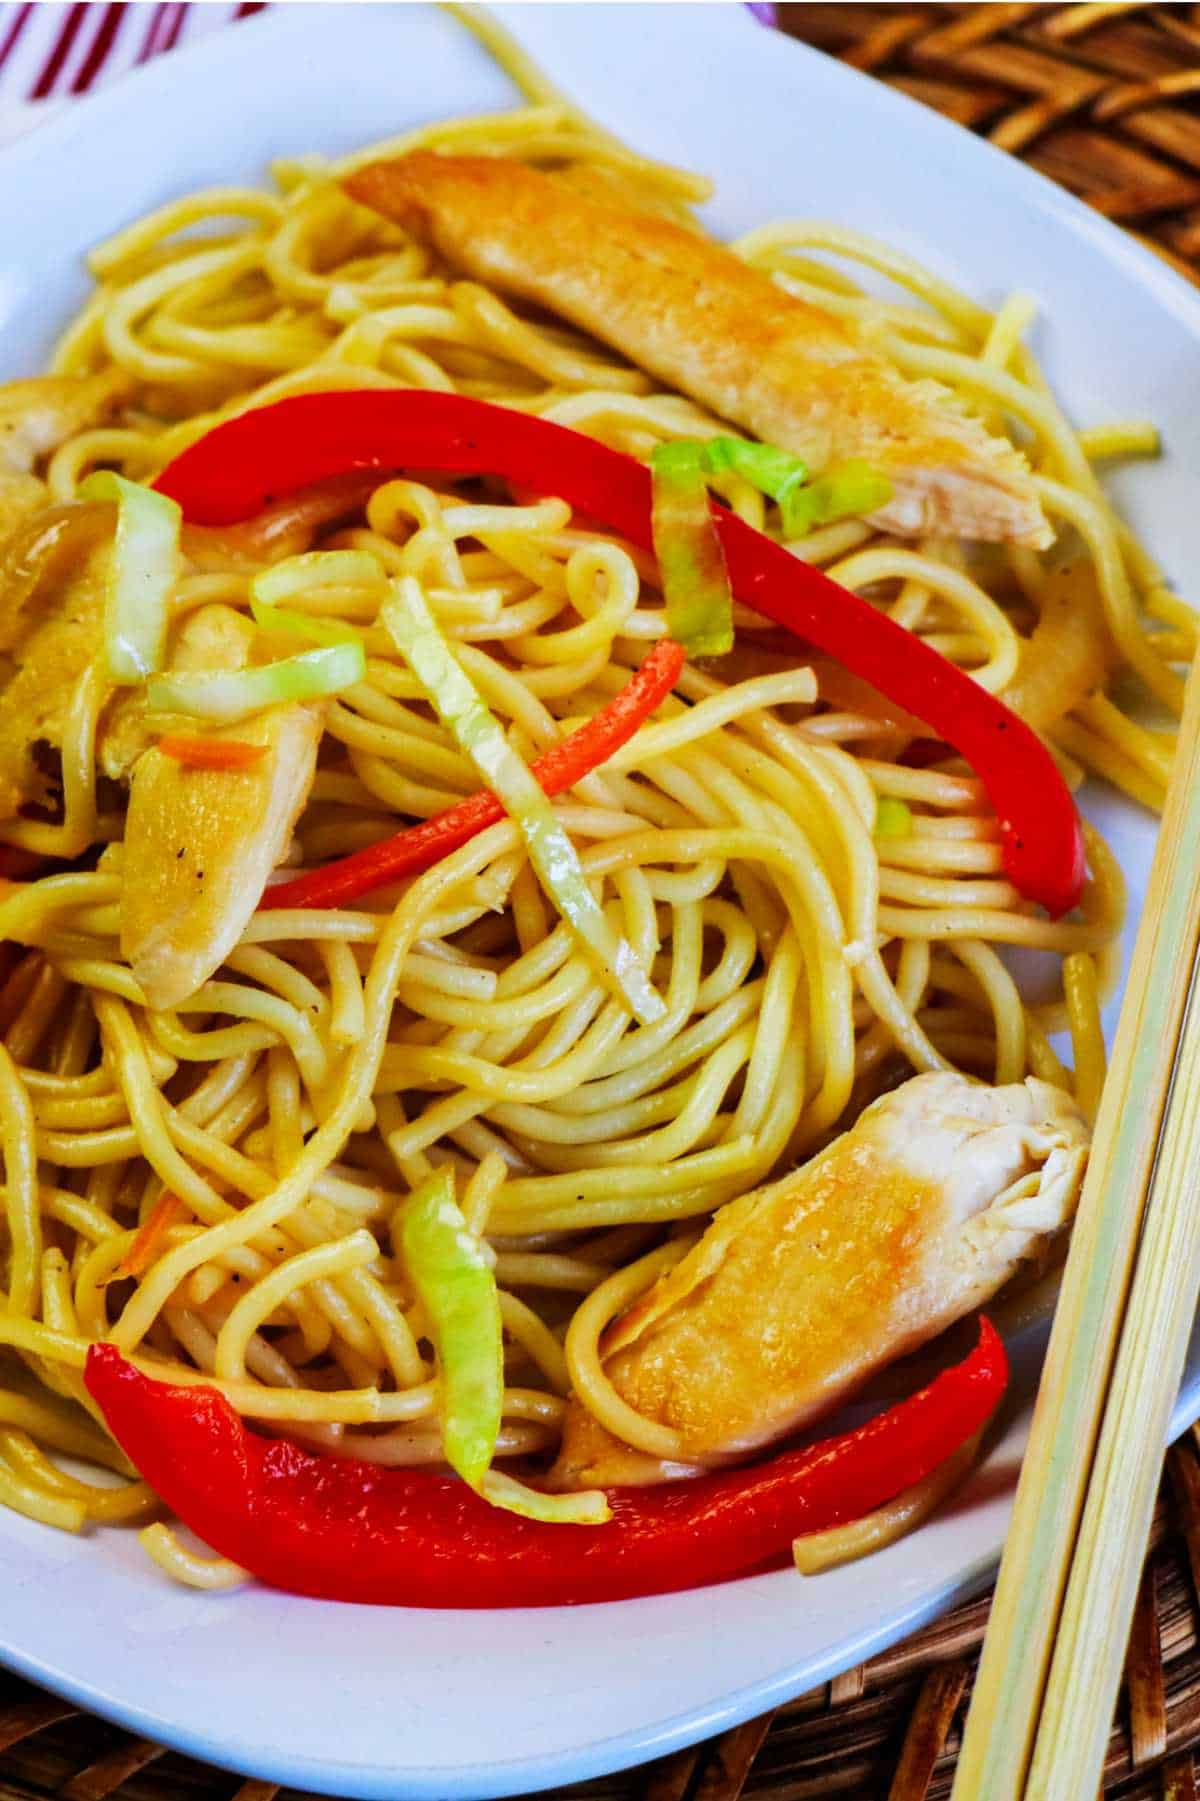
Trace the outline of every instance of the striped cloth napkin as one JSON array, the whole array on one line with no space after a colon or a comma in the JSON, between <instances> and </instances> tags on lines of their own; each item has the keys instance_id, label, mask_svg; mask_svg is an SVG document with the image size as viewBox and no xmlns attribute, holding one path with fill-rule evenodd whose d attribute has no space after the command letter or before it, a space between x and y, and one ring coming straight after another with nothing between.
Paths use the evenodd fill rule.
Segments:
<instances>
[{"instance_id":1,"label":"striped cloth napkin","mask_svg":"<svg viewBox=\"0 0 1200 1801\"><path fill-rule=\"evenodd\" d=\"M194 42L234 21L264 10L262 3L223 4L220 0L206 0L202 3L158 3L154 0L116 0L112 3L49 4L47 0L25 0L19 4L0 3L0 144L12 140L74 98L98 88L136 66L183 43Z\"/></svg>"},{"instance_id":2,"label":"striped cloth napkin","mask_svg":"<svg viewBox=\"0 0 1200 1801\"><path fill-rule=\"evenodd\" d=\"M193 3L158 3L154 0L116 0L112 3L51 4L51 0L24 0L21 4L0 0L0 144L13 140L72 99L108 83L134 67L181 44L190 43L243 18L265 10L262 0L245 0L240 4L227 4L220 0L197 0ZM766 23L775 23L774 5L753 4L747 9Z\"/></svg>"}]
</instances>

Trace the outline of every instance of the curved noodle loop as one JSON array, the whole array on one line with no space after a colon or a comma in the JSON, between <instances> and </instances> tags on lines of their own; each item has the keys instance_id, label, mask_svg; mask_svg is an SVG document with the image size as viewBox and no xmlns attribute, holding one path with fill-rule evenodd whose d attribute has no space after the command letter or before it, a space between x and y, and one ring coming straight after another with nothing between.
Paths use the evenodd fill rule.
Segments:
<instances>
[{"instance_id":1,"label":"curved noodle loop","mask_svg":"<svg viewBox=\"0 0 1200 1801\"><path fill-rule=\"evenodd\" d=\"M1048 1036L1071 1030L1084 1105L1094 1108L1101 1072L1097 1008L1116 982L1124 895L1119 869L1093 833L1088 888L1076 917L1050 923L1009 886L979 782L874 694L739 611L732 656L686 670L676 692L624 748L554 804L610 927L633 946L667 1007L651 1024L633 1021L545 900L513 824L498 824L414 880L340 910L260 909L219 971L176 1008L152 1011L120 949L121 895L132 882L113 785L144 746L93 669L76 684L62 741L62 817L8 821L0 837L13 847L88 864L0 888L0 932L17 948L1 979L0 1500L71 1530L99 1518L145 1519L153 1498L60 1479L37 1445L129 1471L77 1402L87 1341L109 1336L149 1368L215 1382L240 1410L318 1446L399 1465L441 1458L429 1331L393 1241L397 1207L435 1165L452 1167L464 1216L494 1262L506 1335L501 1459L554 1451L572 1371L601 1382L597 1344L608 1318L686 1249L713 1210L822 1146L874 1096L910 1072L955 1067L989 1081L1074 1083ZM221 188L173 202L92 252L95 294L59 343L55 372L124 371L131 393L116 423L75 433L48 459L49 496L65 504L97 466L145 480L223 416L285 394L356 385L453 390L545 415L645 459L662 439L715 433L721 424L605 349L478 286L340 192L336 166L315 157L276 168L276 192ZM378 617L385 584L415 579L471 681L527 760L604 708L666 627L653 565L552 498L409 472L300 498L241 528L186 532L174 622L230 609L249 618L255 572L315 549L364 557L283 571L289 614L362 637L367 676L326 705L318 768L285 858L289 873L339 857L453 805L479 786L471 764L433 713ZM849 519L793 546L1020 707L1047 736L1072 784L1094 771L1150 803L1163 794L1170 735L1129 719L1112 684L1129 673L1170 708L1192 641L1185 614L1104 500L1082 439L1060 414L1021 338L1024 302L993 316L898 253L841 228L792 221L753 232L736 249L797 294L871 327L901 369L942 381L1025 449L1090 604L1067 625L1046 563L1026 552L892 541ZM526 158L682 218L705 184L637 157L546 94L516 112L424 128L399 143ZM146 1542L164 1569L209 1587L238 1571L202 1564L157 1525ZM731 473L716 484L748 523L779 537L776 506ZM1023 997L1004 947L1047 952L1068 974ZM122 1264L167 1192L148 1267L132 1287ZM629 1442L670 1456L673 1434L633 1415ZM905 803L909 830L874 835L883 800ZM1133 427L1096 438L1106 456L1143 442ZM295 654L296 638L266 623L270 655Z\"/></svg>"}]
</instances>

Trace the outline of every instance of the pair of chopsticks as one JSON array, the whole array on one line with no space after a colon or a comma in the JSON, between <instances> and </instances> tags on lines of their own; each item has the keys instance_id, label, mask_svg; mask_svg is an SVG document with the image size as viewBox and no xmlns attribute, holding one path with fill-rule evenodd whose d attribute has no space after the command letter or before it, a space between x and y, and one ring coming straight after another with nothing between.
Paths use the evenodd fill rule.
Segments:
<instances>
[{"instance_id":1,"label":"pair of chopsticks","mask_svg":"<svg viewBox=\"0 0 1200 1801\"><path fill-rule=\"evenodd\" d=\"M1169 1424L1200 1292L1200 852L1200 664L1192 671L1156 853L1062 1285L953 1791L954 1801L1082 1801L1098 1792Z\"/></svg>"}]
</instances>

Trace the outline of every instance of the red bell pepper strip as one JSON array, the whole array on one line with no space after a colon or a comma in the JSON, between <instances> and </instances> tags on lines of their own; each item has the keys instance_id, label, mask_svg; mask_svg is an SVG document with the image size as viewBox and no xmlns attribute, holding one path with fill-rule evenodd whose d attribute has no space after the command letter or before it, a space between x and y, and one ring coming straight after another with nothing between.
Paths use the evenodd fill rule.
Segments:
<instances>
[{"instance_id":1,"label":"red bell pepper strip","mask_svg":"<svg viewBox=\"0 0 1200 1801\"><path fill-rule=\"evenodd\" d=\"M259 908L322 908L343 905L380 886L420 872L506 816L502 804L489 790L482 791L421 823L316 870L265 889ZM681 645L670 639L658 641L625 688L598 714L530 764L532 772L549 797L571 788L621 748L673 689L686 657Z\"/></svg>"},{"instance_id":2,"label":"red bell pepper strip","mask_svg":"<svg viewBox=\"0 0 1200 1801\"><path fill-rule=\"evenodd\" d=\"M432 469L460 474L494 473L523 488L562 497L578 510L647 551L652 549L650 472L632 458L549 421L464 396L422 390L354 391L300 395L243 413L214 429L167 466L154 486L180 503L189 522L217 525L246 520L283 495L356 469ZM984 782L1000 826L1005 871L1020 892L1058 916L1077 904L1086 874L1081 827L1073 801L1046 747L1023 721L956 666L870 605L715 504L714 515L734 594L739 600L830 655L918 717L963 756Z\"/></svg>"},{"instance_id":3,"label":"red bell pepper strip","mask_svg":"<svg viewBox=\"0 0 1200 1801\"><path fill-rule=\"evenodd\" d=\"M653 1488L611 1491L612 1519L600 1526L545 1524L492 1508L456 1477L308 1453L289 1441L268 1439L249 1429L216 1389L152 1381L106 1343L90 1347L84 1380L118 1443L167 1505L215 1551L233 1559L271 1586L324 1599L437 1608L489 1608L608 1601L696 1586L750 1571L784 1551L796 1536L838 1525L872 1511L927 1475L987 1421L1001 1398L1008 1374L1003 1344L985 1317L974 1351L915 1395L855 1430L753 1466Z\"/></svg>"}]
</instances>

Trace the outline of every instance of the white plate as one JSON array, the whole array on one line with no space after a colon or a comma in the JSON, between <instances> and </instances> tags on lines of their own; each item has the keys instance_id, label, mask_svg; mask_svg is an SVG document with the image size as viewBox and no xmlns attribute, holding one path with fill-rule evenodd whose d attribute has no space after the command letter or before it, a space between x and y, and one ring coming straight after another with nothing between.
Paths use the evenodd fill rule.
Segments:
<instances>
[{"instance_id":1,"label":"white plate","mask_svg":"<svg viewBox=\"0 0 1200 1801\"><path fill-rule=\"evenodd\" d=\"M208 1596L172 1588L119 1532L76 1541L0 1513L0 1653L14 1668L143 1734L253 1775L353 1797L485 1797L559 1785L664 1753L787 1699L899 1638L985 1583L999 1552L1026 1427L1037 1346L1018 1356L1017 1417L987 1465L940 1518L872 1562L803 1582L787 1572L609 1608L446 1615L323 1605L256 1589ZM527 46L589 112L649 152L706 169L720 181L712 223L728 234L778 214L818 214L890 238L988 302L1020 287L1045 306L1036 341L1054 383L1080 422L1149 414L1165 429L1166 462L1123 471L1116 484L1121 502L1176 581L1200 564L1198 363L1200 298L1154 258L1048 183L919 106L753 24L738 6L500 7ZM165 60L75 108L0 157L0 374L32 373L86 287L79 259L85 246L164 199L204 184L258 179L271 155L317 148L332 153L439 116L503 107L514 99L507 80L453 20L424 6L285 8ZM1110 800L1096 805L1141 904L1153 833L1143 816ZM1194 1344L1174 1429L1200 1413L1200 1354Z\"/></svg>"}]
</instances>

